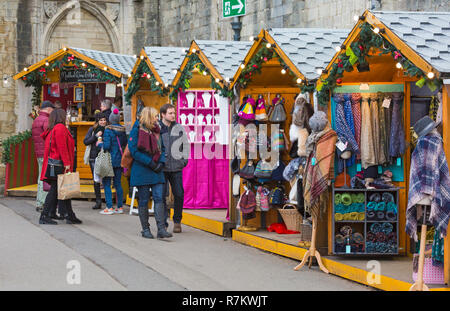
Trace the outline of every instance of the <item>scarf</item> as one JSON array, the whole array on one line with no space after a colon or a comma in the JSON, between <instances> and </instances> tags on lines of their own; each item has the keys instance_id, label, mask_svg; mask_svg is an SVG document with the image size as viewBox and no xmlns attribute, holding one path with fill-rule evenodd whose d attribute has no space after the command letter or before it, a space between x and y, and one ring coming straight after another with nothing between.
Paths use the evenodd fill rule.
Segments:
<instances>
[{"instance_id":1,"label":"scarf","mask_svg":"<svg viewBox=\"0 0 450 311\"><path fill-rule=\"evenodd\" d=\"M355 139L359 147L360 150L361 148L361 109L360 105L361 95L358 93L353 93L351 96L352 109L354 125L355 133ZM361 155L359 152L356 156L356 159L359 160L361 159Z\"/></svg>"},{"instance_id":2,"label":"scarf","mask_svg":"<svg viewBox=\"0 0 450 311\"><path fill-rule=\"evenodd\" d=\"M388 151L387 147L388 133L386 130L386 116L385 109L387 109L383 107L383 103L384 95L382 92L378 92L378 106L379 118L380 140L380 164L384 164L388 162Z\"/></svg>"},{"instance_id":3,"label":"scarf","mask_svg":"<svg viewBox=\"0 0 450 311\"><path fill-rule=\"evenodd\" d=\"M377 164L381 164L381 143L379 117L379 112L378 95L375 93L371 93L370 96L370 110L371 114L372 132L373 143L375 155L375 163Z\"/></svg>"},{"instance_id":4,"label":"scarf","mask_svg":"<svg viewBox=\"0 0 450 311\"><path fill-rule=\"evenodd\" d=\"M138 149L151 155L154 162L158 162L161 154L160 129L159 123L155 122L153 130L148 130L142 123L139 127L138 136Z\"/></svg>"},{"instance_id":5,"label":"scarf","mask_svg":"<svg viewBox=\"0 0 450 311\"><path fill-rule=\"evenodd\" d=\"M98 133L100 130L103 134L105 130L105 127L98 125L94 130L94 135Z\"/></svg>"},{"instance_id":6,"label":"scarf","mask_svg":"<svg viewBox=\"0 0 450 311\"><path fill-rule=\"evenodd\" d=\"M394 158L401 157L404 153L406 148L404 128L403 128L401 107L403 102L403 93L397 92L392 94L393 103L390 136L389 155Z\"/></svg>"},{"instance_id":7,"label":"scarf","mask_svg":"<svg viewBox=\"0 0 450 311\"><path fill-rule=\"evenodd\" d=\"M310 139L316 141L315 147L309 155L305 170L305 174L303 181L305 208L313 217L318 217L320 212L320 206L322 206L322 213L327 205L325 200L322 195L328 188L328 183L334 176L334 160L335 146L337 139L337 135L335 131L328 127L326 127L321 133L310 134L315 136ZM312 158L315 158L315 165L312 165Z\"/></svg>"},{"instance_id":8,"label":"scarf","mask_svg":"<svg viewBox=\"0 0 450 311\"><path fill-rule=\"evenodd\" d=\"M442 143L442 138L435 130L427 135L419 138L416 147L411 155L410 178L407 209L406 214L406 232L417 241L417 213L416 204L426 196L429 195L432 197L430 218L429 218L435 229L441 233L441 237L445 237L447 233L447 229L450 217L450 181L449 170Z\"/></svg>"},{"instance_id":9,"label":"scarf","mask_svg":"<svg viewBox=\"0 0 450 311\"><path fill-rule=\"evenodd\" d=\"M361 119L361 156L362 168L365 169L370 166L376 165L376 161L375 154L372 126L372 122L370 113L370 109L368 101L369 98L366 93L362 98Z\"/></svg>"}]
</instances>

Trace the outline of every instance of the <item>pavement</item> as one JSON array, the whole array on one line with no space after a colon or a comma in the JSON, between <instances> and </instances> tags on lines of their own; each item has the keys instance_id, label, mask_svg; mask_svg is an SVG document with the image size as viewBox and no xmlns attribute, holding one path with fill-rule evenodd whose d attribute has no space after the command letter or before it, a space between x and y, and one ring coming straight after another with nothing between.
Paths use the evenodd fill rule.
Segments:
<instances>
[{"instance_id":1,"label":"pavement","mask_svg":"<svg viewBox=\"0 0 450 311\"><path fill-rule=\"evenodd\" d=\"M111 290L220 291L300 291L304 290L359 291L374 290L366 286L332 275L325 274L317 269L303 269L299 272L292 269L299 263L294 260L258 250L235 242L230 239L218 236L183 225L183 234L174 234L174 238L163 240L148 240L140 236L140 225L138 217L128 215L128 207L125 207L125 213L120 215L102 215L91 209L92 202L73 200L73 207L77 216L84 222L80 225L68 225L61 221L55 226L38 224L39 215L34 209L34 200L22 198L0 198L0 263L0 290ZM81 272L81 284L70 285L67 281L68 275L72 275L73 268L67 268L67 262L78 260ZM154 218L150 217L151 230L156 236L156 227ZM172 231L172 222L168 230Z\"/></svg>"}]
</instances>

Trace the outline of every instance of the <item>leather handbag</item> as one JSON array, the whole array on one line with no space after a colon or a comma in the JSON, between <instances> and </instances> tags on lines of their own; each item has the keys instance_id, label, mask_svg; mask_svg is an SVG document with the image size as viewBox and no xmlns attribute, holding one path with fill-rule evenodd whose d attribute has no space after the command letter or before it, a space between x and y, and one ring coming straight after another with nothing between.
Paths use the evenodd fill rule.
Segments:
<instances>
[{"instance_id":1,"label":"leather handbag","mask_svg":"<svg viewBox=\"0 0 450 311\"><path fill-rule=\"evenodd\" d=\"M128 145L127 145L122 155L121 162L121 166L123 169L123 174L125 177L129 177L131 174L131 170L132 164L134 160L129 150Z\"/></svg>"},{"instance_id":2,"label":"leather handbag","mask_svg":"<svg viewBox=\"0 0 450 311\"><path fill-rule=\"evenodd\" d=\"M47 166L45 176L46 178L55 180L57 179L57 175L65 173L64 172L64 166L62 160L54 159L49 157L47 162ZM51 146L53 130L52 130L50 138L50 145L49 149L51 152Z\"/></svg>"},{"instance_id":3,"label":"leather handbag","mask_svg":"<svg viewBox=\"0 0 450 311\"><path fill-rule=\"evenodd\" d=\"M244 166L240 171L239 174L241 178L248 179L252 179L256 176L254 176L255 168L254 161L250 160L247 160L246 164Z\"/></svg>"}]
</instances>

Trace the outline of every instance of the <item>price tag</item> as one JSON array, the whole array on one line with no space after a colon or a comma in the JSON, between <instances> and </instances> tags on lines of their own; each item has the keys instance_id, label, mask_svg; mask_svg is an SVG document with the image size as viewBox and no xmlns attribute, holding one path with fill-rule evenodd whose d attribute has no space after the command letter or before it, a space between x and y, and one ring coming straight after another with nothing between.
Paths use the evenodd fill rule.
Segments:
<instances>
[{"instance_id":1,"label":"price tag","mask_svg":"<svg viewBox=\"0 0 450 311\"><path fill-rule=\"evenodd\" d=\"M378 169L378 174L382 174L382 168L379 164Z\"/></svg>"},{"instance_id":2,"label":"price tag","mask_svg":"<svg viewBox=\"0 0 450 311\"><path fill-rule=\"evenodd\" d=\"M342 152L347 148L348 142L344 143L340 140L336 143L336 147Z\"/></svg>"},{"instance_id":3,"label":"price tag","mask_svg":"<svg viewBox=\"0 0 450 311\"><path fill-rule=\"evenodd\" d=\"M391 99L389 98L385 98L383 101L382 107L385 108L389 109L388 108L390 107Z\"/></svg>"},{"instance_id":4,"label":"price tag","mask_svg":"<svg viewBox=\"0 0 450 311\"><path fill-rule=\"evenodd\" d=\"M316 159L314 156L311 161L312 166L316 165Z\"/></svg>"},{"instance_id":5,"label":"price tag","mask_svg":"<svg viewBox=\"0 0 450 311\"><path fill-rule=\"evenodd\" d=\"M362 169L361 165L359 162L357 165L357 172L360 172Z\"/></svg>"},{"instance_id":6,"label":"price tag","mask_svg":"<svg viewBox=\"0 0 450 311\"><path fill-rule=\"evenodd\" d=\"M347 254L351 253L351 245L346 245L346 252Z\"/></svg>"},{"instance_id":7,"label":"price tag","mask_svg":"<svg viewBox=\"0 0 450 311\"><path fill-rule=\"evenodd\" d=\"M397 166L401 166L401 158L399 158L401 157L397 158Z\"/></svg>"},{"instance_id":8,"label":"price tag","mask_svg":"<svg viewBox=\"0 0 450 311\"><path fill-rule=\"evenodd\" d=\"M369 84L367 83L361 83L360 86L360 90L370 90Z\"/></svg>"}]
</instances>

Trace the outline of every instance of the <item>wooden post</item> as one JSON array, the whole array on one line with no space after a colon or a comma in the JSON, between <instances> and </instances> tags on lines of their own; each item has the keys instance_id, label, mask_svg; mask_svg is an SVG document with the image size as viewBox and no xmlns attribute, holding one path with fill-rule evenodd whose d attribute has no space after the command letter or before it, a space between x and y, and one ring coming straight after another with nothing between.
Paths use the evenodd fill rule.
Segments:
<instances>
[{"instance_id":1,"label":"wooden post","mask_svg":"<svg viewBox=\"0 0 450 311\"><path fill-rule=\"evenodd\" d=\"M429 291L429 288L424 284L423 279L423 272L425 256L426 236L427 229L426 220L426 205L422 205L422 211L423 223L421 227L421 234L420 247L418 273L416 282L411 286L409 290L412 291Z\"/></svg>"}]
</instances>

